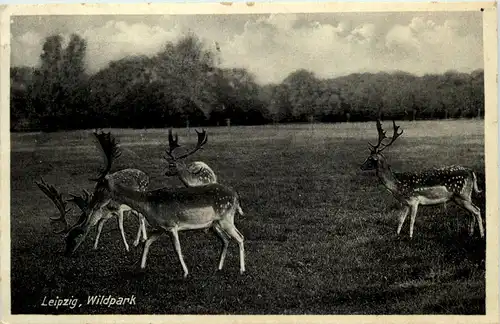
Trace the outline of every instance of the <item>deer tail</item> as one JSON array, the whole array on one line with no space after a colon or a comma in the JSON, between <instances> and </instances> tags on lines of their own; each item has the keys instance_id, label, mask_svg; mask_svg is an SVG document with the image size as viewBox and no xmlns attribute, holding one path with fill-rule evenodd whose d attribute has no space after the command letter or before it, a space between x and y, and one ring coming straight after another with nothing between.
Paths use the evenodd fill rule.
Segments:
<instances>
[{"instance_id":1,"label":"deer tail","mask_svg":"<svg viewBox=\"0 0 500 324\"><path fill-rule=\"evenodd\" d=\"M240 216L244 216L244 213L241 207L241 201L238 194L237 194L235 198L235 202L236 210L240 215Z\"/></svg>"},{"instance_id":2,"label":"deer tail","mask_svg":"<svg viewBox=\"0 0 500 324\"><path fill-rule=\"evenodd\" d=\"M473 188L475 193L481 193L482 191L478 188L477 179L475 172L472 172L473 180Z\"/></svg>"}]
</instances>

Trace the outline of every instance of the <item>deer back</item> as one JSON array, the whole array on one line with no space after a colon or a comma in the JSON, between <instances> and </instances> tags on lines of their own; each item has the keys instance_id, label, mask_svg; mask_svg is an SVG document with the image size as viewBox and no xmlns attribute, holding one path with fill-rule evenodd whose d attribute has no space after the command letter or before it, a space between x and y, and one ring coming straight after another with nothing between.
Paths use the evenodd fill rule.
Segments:
<instances>
[{"instance_id":1,"label":"deer back","mask_svg":"<svg viewBox=\"0 0 500 324\"><path fill-rule=\"evenodd\" d=\"M125 169L115 172L110 175L116 183L126 186L135 190L141 191L145 191L149 184L149 178L147 174L141 170L128 168L130 169Z\"/></svg>"},{"instance_id":2,"label":"deer back","mask_svg":"<svg viewBox=\"0 0 500 324\"><path fill-rule=\"evenodd\" d=\"M436 168L427 170L420 172L394 173L395 177L399 181L402 191L406 193L410 193L425 188L429 188L441 186L446 188L449 192L457 195L461 193L470 180L472 180L472 172L470 169L460 166L447 166L449 167Z\"/></svg>"},{"instance_id":3,"label":"deer back","mask_svg":"<svg viewBox=\"0 0 500 324\"><path fill-rule=\"evenodd\" d=\"M231 202L236 197L236 193L231 189L218 183L213 183L204 186L192 187L186 187L174 188L168 187L150 191L145 196L147 201L169 205L176 205L180 207L206 207L211 206L215 208L219 207L221 203Z\"/></svg>"},{"instance_id":4,"label":"deer back","mask_svg":"<svg viewBox=\"0 0 500 324\"><path fill-rule=\"evenodd\" d=\"M106 177L114 183L124 187L130 188L131 190L145 192L149 184L149 176L141 170L135 169L124 169L108 175ZM106 189L101 182L96 184L91 205L92 212L90 214L93 220L92 223L94 223L104 215L98 210L106 205L113 209L119 210L119 203L109 201L111 198L111 194Z\"/></svg>"}]
</instances>

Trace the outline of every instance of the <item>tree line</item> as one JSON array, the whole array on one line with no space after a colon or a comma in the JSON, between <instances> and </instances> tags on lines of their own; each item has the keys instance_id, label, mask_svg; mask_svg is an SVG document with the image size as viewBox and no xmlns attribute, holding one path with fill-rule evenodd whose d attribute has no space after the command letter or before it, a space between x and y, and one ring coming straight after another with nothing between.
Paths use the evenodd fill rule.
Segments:
<instances>
[{"instance_id":1,"label":"tree line","mask_svg":"<svg viewBox=\"0 0 500 324\"><path fill-rule=\"evenodd\" d=\"M323 80L304 68L293 72L278 84L259 84L250 72L242 68L220 68L220 51L208 48L195 34L189 34L175 42L167 42L159 52L152 56L131 56L111 62L104 68L90 75L85 68L87 42L77 34L72 34L66 47L60 34L46 37L40 56L40 64L35 67L11 67L11 131L80 129L108 127L141 128L218 125L250 125L275 123L369 121L378 117L402 120L463 118L482 118L484 110L484 70L477 70L470 73L449 72L419 76L404 72L357 73Z\"/></svg>"}]
</instances>

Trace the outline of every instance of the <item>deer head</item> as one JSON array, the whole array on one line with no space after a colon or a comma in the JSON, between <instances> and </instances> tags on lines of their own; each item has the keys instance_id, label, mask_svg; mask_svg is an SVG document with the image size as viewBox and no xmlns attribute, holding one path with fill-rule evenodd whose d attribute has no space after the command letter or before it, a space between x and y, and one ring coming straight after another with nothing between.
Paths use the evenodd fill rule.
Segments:
<instances>
[{"instance_id":1,"label":"deer head","mask_svg":"<svg viewBox=\"0 0 500 324\"><path fill-rule=\"evenodd\" d=\"M369 143L370 155L361 166L361 170L372 170L377 169L380 162L384 157L381 152L388 147L392 145L397 138L403 134L403 130L400 130L400 127L396 125L393 119L393 134L391 140L386 144L383 143L384 140L388 138L385 131L383 129L380 120L377 120L376 124L378 135L378 141L376 145Z\"/></svg>"},{"instance_id":2,"label":"deer head","mask_svg":"<svg viewBox=\"0 0 500 324\"><path fill-rule=\"evenodd\" d=\"M35 181L35 183L44 194L51 200L58 210L59 216L50 217L50 221L53 226L57 225L53 232L56 234L63 234L66 242L65 255L68 256L74 253L76 250L84 240L88 232L86 231L84 226L89 219L88 208L91 198L91 194L87 191L83 189L83 196L77 196L70 193L71 199L65 200L55 187L46 183L42 178L40 182ZM77 205L80 209L81 213L76 223L70 226L66 218L67 213L71 210L67 208L67 202L71 202Z\"/></svg>"},{"instance_id":3,"label":"deer head","mask_svg":"<svg viewBox=\"0 0 500 324\"><path fill-rule=\"evenodd\" d=\"M168 134L169 147L166 151L165 159L167 163L167 170L165 173L166 176L175 176L179 174L179 169L185 167L181 160L193 154L202 148L207 142L208 136L204 130L200 132L195 130L198 136L198 140L196 145L193 149L186 153L178 156L173 156L173 151L181 146L178 143L178 136L176 133L175 138L172 134L172 130L170 128Z\"/></svg>"}]
</instances>

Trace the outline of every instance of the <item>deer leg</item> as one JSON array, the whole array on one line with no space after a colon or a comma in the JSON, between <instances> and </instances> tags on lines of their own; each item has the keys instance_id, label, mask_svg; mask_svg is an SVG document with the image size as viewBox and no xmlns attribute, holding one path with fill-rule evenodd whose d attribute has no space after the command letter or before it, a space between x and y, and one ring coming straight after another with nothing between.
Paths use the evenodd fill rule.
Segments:
<instances>
[{"instance_id":1,"label":"deer leg","mask_svg":"<svg viewBox=\"0 0 500 324\"><path fill-rule=\"evenodd\" d=\"M139 224L137 233L136 238L133 243L133 246L136 247L139 243L141 237L142 229L142 216L141 216L137 213L134 210L134 216L135 214L138 218L138 220Z\"/></svg>"},{"instance_id":2,"label":"deer leg","mask_svg":"<svg viewBox=\"0 0 500 324\"><path fill-rule=\"evenodd\" d=\"M469 236L473 236L474 232L474 230L476 219L474 215L473 215L470 221L469 226Z\"/></svg>"},{"instance_id":3,"label":"deer leg","mask_svg":"<svg viewBox=\"0 0 500 324\"><path fill-rule=\"evenodd\" d=\"M141 234L141 225L139 222L138 231L136 237L136 238L133 243L134 248L135 247L138 246L140 240Z\"/></svg>"},{"instance_id":4,"label":"deer leg","mask_svg":"<svg viewBox=\"0 0 500 324\"><path fill-rule=\"evenodd\" d=\"M98 222L97 230L97 234L95 240L93 249L96 250L98 246L99 239L104 225L107 220L107 218L101 218Z\"/></svg>"},{"instance_id":5,"label":"deer leg","mask_svg":"<svg viewBox=\"0 0 500 324\"><path fill-rule=\"evenodd\" d=\"M219 266L218 265L218 270L222 270L224 261L226 256L229 243L229 240L227 236L223 230L221 229L221 225L218 223L214 223L214 228L216 232L221 239L223 243L223 248L221 252Z\"/></svg>"},{"instance_id":6,"label":"deer leg","mask_svg":"<svg viewBox=\"0 0 500 324\"><path fill-rule=\"evenodd\" d=\"M240 262L240 273L246 272L245 271L244 248L244 238L242 234L238 231L234 225L234 224L227 222L222 222L220 223L225 233L232 237L237 241L239 246Z\"/></svg>"},{"instance_id":7,"label":"deer leg","mask_svg":"<svg viewBox=\"0 0 500 324\"><path fill-rule=\"evenodd\" d=\"M144 216L143 215L139 213L140 224L142 231L143 239L145 242L148 238L146 230L146 221Z\"/></svg>"},{"instance_id":8,"label":"deer leg","mask_svg":"<svg viewBox=\"0 0 500 324\"><path fill-rule=\"evenodd\" d=\"M125 248L128 253L129 250L129 246L127 242L124 230L123 222L124 216L124 211L120 209L118 213L118 227L119 227L123 242L124 242Z\"/></svg>"},{"instance_id":9,"label":"deer leg","mask_svg":"<svg viewBox=\"0 0 500 324\"><path fill-rule=\"evenodd\" d=\"M172 235L174 246L176 251L180 262L184 272L184 278L186 278L188 274L188 270L186 265L183 259L178 233L178 229L174 227L169 231L173 234Z\"/></svg>"},{"instance_id":10,"label":"deer leg","mask_svg":"<svg viewBox=\"0 0 500 324\"><path fill-rule=\"evenodd\" d=\"M408 214L410 209L408 206L404 206L402 211L400 213L399 218L399 222L397 230L397 235L399 235L405 220Z\"/></svg>"},{"instance_id":11,"label":"deer leg","mask_svg":"<svg viewBox=\"0 0 500 324\"><path fill-rule=\"evenodd\" d=\"M415 221L417 212L418 210L418 203L415 203L410 206L411 211L410 228L410 237L411 239L413 235L414 225Z\"/></svg>"},{"instance_id":12,"label":"deer leg","mask_svg":"<svg viewBox=\"0 0 500 324\"><path fill-rule=\"evenodd\" d=\"M150 245L160 237L164 232L163 230L158 230L153 232L145 243L144 246L141 262L141 268L144 269L146 265L147 255L149 251Z\"/></svg>"},{"instance_id":13,"label":"deer leg","mask_svg":"<svg viewBox=\"0 0 500 324\"><path fill-rule=\"evenodd\" d=\"M460 206L471 213L475 218L475 220L471 221L472 226L474 226L476 221L478 222L481 239L482 238L484 237L484 230L482 222L481 214L480 213L480 209L471 202L463 199L457 198L455 198L455 202ZM471 232L469 226L469 233Z\"/></svg>"}]
</instances>

